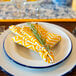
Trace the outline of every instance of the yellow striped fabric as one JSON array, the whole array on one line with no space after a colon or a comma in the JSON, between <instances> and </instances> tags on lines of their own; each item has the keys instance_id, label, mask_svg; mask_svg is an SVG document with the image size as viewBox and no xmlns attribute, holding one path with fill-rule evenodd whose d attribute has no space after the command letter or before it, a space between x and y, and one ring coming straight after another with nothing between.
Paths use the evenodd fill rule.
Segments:
<instances>
[{"instance_id":1,"label":"yellow striped fabric","mask_svg":"<svg viewBox=\"0 0 76 76\"><path fill-rule=\"evenodd\" d=\"M53 62L54 58L53 54L48 52L45 48L46 47L43 47L35 37L33 33L32 32L29 27L21 27L23 28L17 27L12 25L12 26L9 27L9 28L13 33L17 35L18 36L13 37L12 40L17 43L26 47L35 51L39 53L39 54L42 58L44 61L49 63Z\"/></svg>"},{"instance_id":2,"label":"yellow striped fabric","mask_svg":"<svg viewBox=\"0 0 76 76\"><path fill-rule=\"evenodd\" d=\"M22 28L18 27L12 25L12 26L9 27L10 30L15 34L19 36L23 39L26 40L26 37L29 41L30 39L30 43L31 42L36 46L41 46L42 48L42 46L39 42L35 37L31 30L30 31L30 27L26 27ZM26 34L22 34L24 33L20 31L24 29L26 32ZM25 30L25 28L26 28L26 29Z\"/></svg>"},{"instance_id":3,"label":"yellow striped fabric","mask_svg":"<svg viewBox=\"0 0 76 76\"><path fill-rule=\"evenodd\" d=\"M61 36L58 35L53 33L48 33L46 39L46 46L47 44L51 46L49 47L52 48L61 41Z\"/></svg>"},{"instance_id":4,"label":"yellow striped fabric","mask_svg":"<svg viewBox=\"0 0 76 76\"><path fill-rule=\"evenodd\" d=\"M56 34L50 33L44 29L41 25L35 24L33 24L37 30L40 35L41 35L41 39L43 40L44 38L46 45L50 45L50 49L54 47L57 43L61 41L61 36L60 36Z\"/></svg>"},{"instance_id":5,"label":"yellow striped fabric","mask_svg":"<svg viewBox=\"0 0 76 76\"><path fill-rule=\"evenodd\" d=\"M19 36L16 36L12 37L12 40L16 43L23 46L33 50L37 52L38 52L38 48L37 50L35 46L31 41L30 43L30 40L26 38L26 40L23 39Z\"/></svg>"}]
</instances>

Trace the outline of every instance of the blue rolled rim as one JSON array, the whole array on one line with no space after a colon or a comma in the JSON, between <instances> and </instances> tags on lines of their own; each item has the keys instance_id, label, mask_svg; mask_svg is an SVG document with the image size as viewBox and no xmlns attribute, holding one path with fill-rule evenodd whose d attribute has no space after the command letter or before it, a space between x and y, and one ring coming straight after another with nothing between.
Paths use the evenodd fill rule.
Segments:
<instances>
[{"instance_id":1,"label":"blue rolled rim","mask_svg":"<svg viewBox=\"0 0 76 76\"><path fill-rule=\"evenodd\" d=\"M72 51L72 46L73 48L72 43L72 42L70 38L69 38L71 42L71 47L70 51L66 57L60 61L52 65L46 66L41 66L43 67L39 66L41 67L37 66L38 67L34 66L31 66L20 63L10 57L7 53L5 47L5 41L8 35L4 38L3 44L3 48L4 52L9 59L18 64L25 67L38 69L47 68L52 67L61 63L67 59L70 55ZM68 37L69 37L69 36L68 35Z\"/></svg>"}]
</instances>

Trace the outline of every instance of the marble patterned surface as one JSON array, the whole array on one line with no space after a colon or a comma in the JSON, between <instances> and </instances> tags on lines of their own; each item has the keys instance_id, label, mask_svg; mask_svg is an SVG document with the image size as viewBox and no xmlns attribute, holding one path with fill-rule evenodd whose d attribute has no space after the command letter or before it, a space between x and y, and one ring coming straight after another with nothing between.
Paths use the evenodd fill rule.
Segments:
<instances>
[{"instance_id":1,"label":"marble patterned surface","mask_svg":"<svg viewBox=\"0 0 76 76\"><path fill-rule=\"evenodd\" d=\"M65 18L76 18L76 12L72 11L71 8L72 7L67 6L63 7L57 6L51 2L48 2L44 1L44 2L38 5L27 5L24 7L23 5L24 8L20 10L16 7L15 6L14 4L0 4L0 19L53 19L58 18L56 19L60 18L64 19Z\"/></svg>"}]
</instances>

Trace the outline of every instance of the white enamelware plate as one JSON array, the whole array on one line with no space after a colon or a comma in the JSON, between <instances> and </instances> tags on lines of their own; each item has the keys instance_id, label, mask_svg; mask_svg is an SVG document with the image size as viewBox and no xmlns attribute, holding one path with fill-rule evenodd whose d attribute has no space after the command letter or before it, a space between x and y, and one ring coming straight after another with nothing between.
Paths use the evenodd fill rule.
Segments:
<instances>
[{"instance_id":1,"label":"white enamelware plate","mask_svg":"<svg viewBox=\"0 0 76 76\"><path fill-rule=\"evenodd\" d=\"M3 50L3 42L5 38L8 34L9 33L11 32L8 30L6 30L6 31L1 34L3 35L0 35L0 69L6 73L10 75L19 76L31 76L29 75L34 76L60 76L72 70L76 64L76 58L75 60L76 56L76 39L70 32L63 28L59 26L53 24L45 23L47 25L51 25L63 31L70 37L72 41L73 47L71 54L68 59L67 59L62 63L52 67L41 69L33 69L21 66L15 63L7 57Z\"/></svg>"},{"instance_id":2,"label":"white enamelware plate","mask_svg":"<svg viewBox=\"0 0 76 76\"><path fill-rule=\"evenodd\" d=\"M61 36L61 40L59 44L53 49L54 53L54 62L49 64L43 61L39 55L39 54L35 52L32 50L28 49L13 42L11 39L11 38L15 35L11 33L6 36L3 43L3 48L6 55L12 60L16 63L25 67L36 68L45 68L53 66L58 64L62 62L66 59L67 59L70 54L71 54L72 48L72 44L71 40L67 34L65 32L54 26L52 25L54 24L40 23L42 22L38 23L43 26L41 27L44 27L48 32L57 34ZM23 25L28 26L26 23L21 24L17 25L18 26L22 27Z\"/></svg>"}]
</instances>

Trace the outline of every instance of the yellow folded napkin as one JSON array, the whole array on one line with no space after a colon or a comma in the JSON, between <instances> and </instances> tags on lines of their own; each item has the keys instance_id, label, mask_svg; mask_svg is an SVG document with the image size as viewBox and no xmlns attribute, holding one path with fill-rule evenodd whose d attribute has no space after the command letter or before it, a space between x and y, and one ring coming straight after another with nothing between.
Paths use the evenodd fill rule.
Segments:
<instances>
[{"instance_id":1,"label":"yellow folded napkin","mask_svg":"<svg viewBox=\"0 0 76 76\"><path fill-rule=\"evenodd\" d=\"M38 52L41 57L44 61L49 63L53 62L54 58L53 54L48 52L45 48L45 47L42 46L35 37L29 27L25 27L29 29L27 30L28 32L27 33L29 34L23 35L20 31L21 28L19 27L14 26L10 26L9 28L14 34L19 35L14 37L13 36L12 40L17 43L24 46L37 52ZM24 38L24 36L25 36L25 37ZM32 39L31 40L31 38L32 38ZM27 43L28 43L28 44L27 45Z\"/></svg>"},{"instance_id":2,"label":"yellow folded napkin","mask_svg":"<svg viewBox=\"0 0 76 76\"><path fill-rule=\"evenodd\" d=\"M16 26L12 25L8 28L13 32L13 33L17 35L18 36L13 37L12 40L16 43L28 48L33 50L34 51L38 52L42 59L46 62L50 63L54 61L54 56L52 52L48 52L50 51L48 50L47 49L45 46L49 45L50 48L54 47L61 39L61 36L60 36L56 34L50 33L43 28L39 25L37 24L33 24L38 33L38 35L42 36L40 38L45 41L45 45L42 45L36 37L32 30L31 31L30 27L23 26L21 27Z\"/></svg>"}]
</instances>

